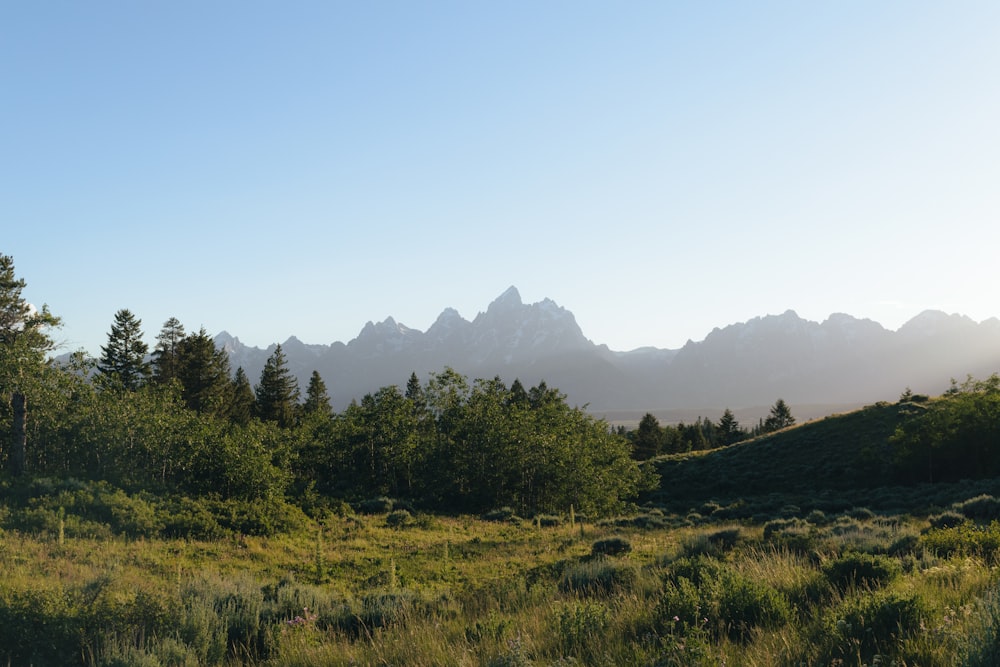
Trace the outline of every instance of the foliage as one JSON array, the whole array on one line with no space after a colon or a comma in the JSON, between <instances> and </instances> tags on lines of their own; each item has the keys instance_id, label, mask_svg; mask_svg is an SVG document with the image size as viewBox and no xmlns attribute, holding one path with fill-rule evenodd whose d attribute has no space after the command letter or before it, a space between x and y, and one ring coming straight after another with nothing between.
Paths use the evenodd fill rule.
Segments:
<instances>
[{"instance_id":1,"label":"foliage","mask_svg":"<svg viewBox=\"0 0 1000 667\"><path fill-rule=\"evenodd\" d=\"M108 344L102 347L102 355L98 363L97 368L107 388L121 388L127 391L135 391L145 382L151 373L151 367L146 358L148 346L142 339L141 321L129 309L121 309L116 312L112 326L108 336Z\"/></svg>"},{"instance_id":2,"label":"foliage","mask_svg":"<svg viewBox=\"0 0 1000 667\"><path fill-rule=\"evenodd\" d=\"M294 424L299 394L297 381L288 368L286 358L280 345L277 346L266 362L256 389L256 413L262 420L275 423L282 427L289 427Z\"/></svg>"},{"instance_id":3,"label":"foliage","mask_svg":"<svg viewBox=\"0 0 1000 667\"><path fill-rule=\"evenodd\" d=\"M887 556L853 552L848 552L835 559L824 564L823 571L832 584L841 588L852 586L875 587L889 583L901 573L901 567L898 561Z\"/></svg>"},{"instance_id":4,"label":"foliage","mask_svg":"<svg viewBox=\"0 0 1000 667\"><path fill-rule=\"evenodd\" d=\"M626 554L632 550L632 546L629 540L620 536L614 536L594 542L591 548L592 555L599 555L616 556Z\"/></svg>"},{"instance_id":5,"label":"foliage","mask_svg":"<svg viewBox=\"0 0 1000 667\"><path fill-rule=\"evenodd\" d=\"M948 394L927 404L925 408L899 425L891 440L893 448L898 479L909 482L925 480L929 482L952 481L1000 476L1000 459L996 446L1000 439L1000 376L995 374L986 380L977 381L971 378L961 385L955 385Z\"/></svg>"}]
</instances>

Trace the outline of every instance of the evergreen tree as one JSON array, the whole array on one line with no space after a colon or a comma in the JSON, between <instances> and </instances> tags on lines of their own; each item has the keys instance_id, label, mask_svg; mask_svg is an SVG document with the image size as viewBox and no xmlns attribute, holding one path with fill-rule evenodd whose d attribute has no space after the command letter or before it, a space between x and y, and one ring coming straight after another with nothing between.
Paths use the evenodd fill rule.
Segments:
<instances>
[{"instance_id":1,"label":"evergreen tree","mask_svg":"<svg viewBox=\"0 0 1000 667\"><path fill-rule=\"evenodd\" d=\"M229 419L234 423L244 425L248 424L254 416L256 400L253 389L245 372L242 367L238 367L230 391L231 399L229 407Z\"/></svg>"},{"instance_id":2,"label":"evergreen tree","mask_svg":"<svg viewBox=\"0 0 1000 667\"><path fill-rule=\"evenodd\" d=\"M790 409L784 401L785 400L779 398L771 410L769 415L763 424L763 428L764 432L773 432L791 426L795 424L795 419L792 415Z\"/></svg>"},{"instance_id":3,"label":"evergreen tree","mask_svg":"<svg viewBox=\"0 0 1000 667\"><path fill-rule=\"evenodd\" d=\"M287 368L287 362L280 345L277 345L275 350L266 362L256 389L256 406L257 414L262 420L276 422L279 426L288 427L294 424L299 394L297 381Z\"/></svg>"},{"instance_id":4,"label":"evergreen tree","mask_svg":"<svg viewBox=\"0 0 1000 667\"><path fill-rule=\"evenodd\" d=\"M744 439L744 432L730 409L726 408L718 424L718 434L721 445L729 445Z\"/></svg>"},{"instance_id":5,"label":"evergreen tree","mask_svg":"<svg viewBox=\"0 0 1000 667\"><path fill-rule=\"evenodd\" d=\"M98 370L107 386L119 386L129 391L134 391L142 385L150 374L150 365L146 358L148 346L142 339L141 320L127 309L120 309L115 315L115 319L108 337L108 346L102 346L102 356L98 363Z\"/></svg>"},{"instance_id":6,"label":"evergreen tree","mask_svg":"<svg viewBox=\"0 0 1000 667\"><path fill-rule=\"evenodd\" d=\"M153 375L156 382L164 383L178 376L178 361L179 347L185 337L184 327L177 318L172 317L165 322L157 339L157 343L152 356L153 360Z\"/></svg>"},{"instance_id":7,"label":"evergreen tree","mask_svg":"<svg viewBox=\"0 0 1000 667\"><path fill-rule=\"evenodd\" d=\"M46 353L54 349L55 344L49 334L50 330L60 325L60 320L49 312L47 306L43 306L40 312L22 298L21 293L26 285L25 280L16 278L12 257L0 254L0 396L12 411L10 442L8 457L11 472L16 475L23 473L26 467L27 417L27 400L28 386L36 372L44 363Z\"/></svg>"},{"instance_id":8,"label":"evergreen tree","mask_svg":"<svg viewBox=\"0 0 1000 667\"><path fill-rule=\"evenodd\" d=\"M633 457L638 460L645 460L655 457L662 451L664 442L664 432L655 416L647 412L642 418L633 437Z\"/></svg>"},{"instance_id":9,"label":"evergreen tree","mask_svg":"<svg viewBox=\"0 0 1000 667\"><path fill-rule=\"evenodd\" d=\"M230 368L228 357L224 350L217 348L203 327L198 333L189 335L180 341L177 346L176 367L177 378L182 385L182 397L187 407L198 412L220 415L228 413L231 395Z\"/></svg>"},{"instance_id":10,"label":"evergreen tree","mask_svg":"<svg viewBox=\"0 0 1000 667\"><path fill-rule=\"evenodd\" d=\"M510 388L509 395L509 401L511 405L520 406L526 406L530 402L528 394L519 378L515 378Z\"/></svg>"},{"instance_id":11,"label":"evergreen tree","mask_svg":"<svg viewBox=\"0 0 1000 667\"><path fill-rule=\"evenodd\" d=\"M305 415L320 414L318 415L328 416L332 414L332 408L326 386L317 370L313 370L307 387L305 400L302 406L302 413Z\"/></svg>"}]
</instances>

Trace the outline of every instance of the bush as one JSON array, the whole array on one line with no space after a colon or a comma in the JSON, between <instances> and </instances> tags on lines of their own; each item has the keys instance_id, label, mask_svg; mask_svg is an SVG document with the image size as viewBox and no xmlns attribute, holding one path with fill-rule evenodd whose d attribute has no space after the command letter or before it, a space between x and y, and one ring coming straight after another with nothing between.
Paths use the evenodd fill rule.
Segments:
<instances>
[{"instance_id":1,"label":"bush","mask_svg":"<svg viewBox=\"0 0 1000 667\"><path fill-rule=\"evenodd\" d=\"M387 513L393 510L394 506L394 500L383 496L375 498L363 500L357 504L357 510L364 514L376 514Z\"/></svg>"},{"instance_id":2,"label":"bush","mask_svg":"<svg viewBox=\"0 0 1000 667\"><path fill-rule=\"evenodd\" d=\"M825 564L823 570L825 575L833 585L843 589L849 586L880 586L888 583L901 574L901 565L897 560L886 556L863 553L851 552Z\"/></svg>"},{"instance_id":3,"label":"bush","mask_svg":"<svg viewBox=\"0 0 1000 667\"><path fill-rule=\"evenodd\" d=\"M719 601L719 622L724 623L731 638L745 640L753 629L758 627L773 628L787 624L792 616L792 610L787 598L781 593L768 585L734 573L728 573L724 578Z\"/></svg>"},{"instance_id":4,"label":"bush","mask_svg":"<svg viewBox=\"0 0 1000 667\"><path fill-rule=\"evenodd\" d=\"M949 511L929 517L930 526L935 529L952 528L962 524L968 519L965 515L952 511Z\"/></svg>"},{"instance_id":5,"label":"bush","mask_svg":"<svg viewBox=\"0 0 1000 667\"><path fill-rule=\"evenodd\" d=\"M594 596L608 595L619 591L632 589L637 582L638 574L634 567L611 562L603 559L573 565L565 571L559 583L559 590L565 593L575 593Z\"/></svg>"},{"instance_id":6,"label":"bush","mask_svg":"<svg viewBox=\"0 0 1000 667\"><path fill-rule=\"evenodd\" d=\"M492 510L482 515L481 518L486 521L495 522L514 522L519 519L513 509L509 506L505 506L500 508Z\"/></svg>"},{"instance_id":7,"label":"bush","mask_svg":"<svg viewBox=\"0 0 1000 667\"><path fill-rule=\"evenodd\" d=\"M988 521L1000 519L1000 500L990 495L984 494L953 505L955 510L970 519L981 521Z\"/></svg>"},{"instance_id":8,"label":"bush","mask_svg":"<svg viewBox=\"0 0 1000 667\"><path fill-rule=\"evenodd\" d=\"M595 556L603 555L608 556L616 556L625 554L631 552L632 546L630 542L624 537L615 536L594 542L592 546L592 555Z\"/></svg>"},{"instance_id":9,"label":"bush","mask_svg":"<svg viewBox=\"0 0 1000 667\"><path fill-rule=\"evenodd\" d=\"M554 515L536 515L535 520L539 527L559 527L563 522L561 517Z\"/></svg>"},{"instance_id":10,"label":"bush","mask_svg":"<svg viewBox=\"0 0 1000 667\"><path fill-rule=\"evenodd\" d=\"M386 518L386 526L393 528L402 528L415 522L410 512L404 509L398 509L389 513Z\"/></svg>"},{"instance_id":11,"label":"bush","mask_svg":"<svg viewBox=\"0 0 1000 667\"><path fill-rule=\"evenodd\" d=\"M925 612L922 602L915 594L903 594L893 591L882 590L873 592L866 592L856 597L847 599L824 618L823 636L820 642L825 654L822 664L848 660L853 664L868 663L876 655L897 655L903 643L912 632L919 631L921 619Z\"/></svg>"}]
</instances>

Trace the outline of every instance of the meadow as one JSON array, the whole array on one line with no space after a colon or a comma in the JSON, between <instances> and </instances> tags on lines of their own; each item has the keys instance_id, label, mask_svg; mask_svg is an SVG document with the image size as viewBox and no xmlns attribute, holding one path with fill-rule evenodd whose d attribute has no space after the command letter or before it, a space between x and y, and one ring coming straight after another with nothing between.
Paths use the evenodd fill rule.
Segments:
<instances>
[{"instance_id":1,"label":"meadow","mask_svg":"<svg viewBox=\"0 0 1000 667\"><path fill-rule=\"evenodd\" d=\"M645 506L628 515L592 522L571 512L523 519L501 510L484 517L431 515L371 502L367 514L345 506L318 521L301 514L295 528L276 536L229 535L212 539L169 539L107 534L96 524L59 512L30 531L6 530L0 540L0 660L12 665L701 665L1000 665L1000 600L996 595L1000 500L984 494L925 516L877 513L860 507L834 514L787 510L767 521L731 520L723 506L705 506L684 516ZM5 509L4 525L16 525L22 509Z\"/></svg>"}]
</instances>

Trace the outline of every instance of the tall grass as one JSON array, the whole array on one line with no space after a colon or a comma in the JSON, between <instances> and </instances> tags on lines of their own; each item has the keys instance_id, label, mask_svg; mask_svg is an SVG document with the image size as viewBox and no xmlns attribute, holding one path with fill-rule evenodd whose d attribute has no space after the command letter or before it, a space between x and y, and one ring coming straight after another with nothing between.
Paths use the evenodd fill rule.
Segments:
<instances>
[{"instance_id":1,"label":"tall grass","mask_svg":"<svg viewBox=\"0 0 1000 667\"><path fill-rule=\"evenodd\" d=\"M458 517L437 517L399 527L387 524L385 515L329 517L319 524L280 536L238 536L209 541L87 537L68 531L60 545L56 532L8 530L0 537L0 664L157 665L721 665L874 664L938 666L995 664L1000 633L997 572L983 552L991 527L954 529L943 535L924 520L905 516L810 514L805 519L642 528L621 522L589 527L584 538L570 521L550 527ZM602 544L629 544L608 556Z\"/></svg>"}]
</instances>

